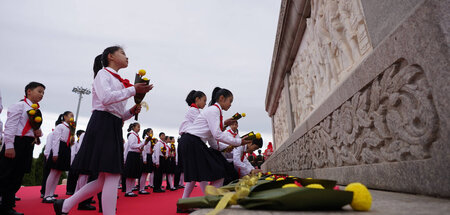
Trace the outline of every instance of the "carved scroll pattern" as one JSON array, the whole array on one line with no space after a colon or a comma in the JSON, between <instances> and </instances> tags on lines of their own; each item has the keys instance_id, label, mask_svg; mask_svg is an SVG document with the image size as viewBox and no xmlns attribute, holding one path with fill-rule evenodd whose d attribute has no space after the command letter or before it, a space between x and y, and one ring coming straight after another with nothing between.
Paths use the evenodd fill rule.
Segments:
<instances>
[{"instance_id":1,"label":"carved scroll pattern","mask_svg":"<svg viewBox=\"0 0 450 215\"><path fill-rule=\"evenodd\" d=\"M388 68L370 83L290 146L274 155L278 157L268 164L269 170L287 171L292 169L299 170L356 165L427 159L431 157L430 150L432 143L436 140L439 127L438 117L430 89L422 68L416 64L408 64L406 60L400 59Z\"/></svg>"},{"instance_id":2,"label":"carved scroll pattern","mask_svg":"<svg viewBox=\"0 0 450 215\"><path fill-rule=\"evenodd\" d=\"M283 88L279 101L279 103L276 111L273 117L274 135L274 139L275 149L278 149L285 140L289 137L288 126L287 104L287 100L285 90L287 90L287 88Z\"/></svg>"},{"instance_id":3,"label":"carved scroll pattern","mask_svg":"<svg viewBox=\"0 0 450 215\"><path fill-rule=\"evenodd\" d=\"M301 124L306 118L324 99L328 97L338 84L342 82L368 53L373 48L370 43L361 5L359 0L311 0L311 17L307 19L307 26L297 55L291 70L290 87L289 87L295 124L297 126Z\"/></svg>"}]
</instances>

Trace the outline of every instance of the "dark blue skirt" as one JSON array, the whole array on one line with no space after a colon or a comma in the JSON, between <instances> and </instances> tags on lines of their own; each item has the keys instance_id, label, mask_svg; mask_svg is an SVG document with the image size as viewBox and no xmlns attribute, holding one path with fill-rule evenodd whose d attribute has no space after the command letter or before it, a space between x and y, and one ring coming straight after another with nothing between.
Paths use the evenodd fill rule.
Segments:
<instances>
[{"instance_id":1,"label":"dark blue skirt","mask_svg":"<svg viewBox=\"0 0 450 215\"><path fill-rule=\"evenodd\" d=\"M142 163L141 153L135 152L130 151L129 153L128 151L127 157L124 168L123 172L123 176L127 178L140 178L142 174L143 162Z\"/></svg>"},{"instance_id":2,"label":"dark blue skirt","mask_svg":"<svg viewBox=\"0 0 450 215\"><path fill-rule=\"evenodd\" d=\"M71 153L71 149L70 146L67 146L67 143L62 141L60 141L59 145L58 156L57 154L58 158L55 163L52 158L53 156L57 156L55 155L53 155L53 151L50 152L48 160L47 160L51 169L54 169L62 171L66 171L70 170Z\"/></svg>"},{"instance_id":3,"label":"dark blue skirt","mask_svg":"<svg viewBox=\"0 0 450 215\"><path fill-rule=\"evenodd\" d=\"M118 174L122 173L123 155L123 146L122 123L122 119L108 112L95 110L92 114L86 129L85 135L81 144L78 152L73 161L72 168L78 170L83 174L96 173L104 172Z\"/></svg>"},{"instance_id":4,"label":"dark blue skirt","mask_svg":"<svg viewBox=\"0 0 450 215\"><path fill-rule=\"evenodd\" d=\"M147 158L147 164L143 164L143 167L142 172L147 173L152 173L153 171L153 167L154 169L153 165L152 158L151 154L146 154Z\"/></svg>"},{"instance_id":5,"label":"dark blue skirt","mask_svg":"<svg viewBox=\"0 0 450 215\"><path fill-rule=\"evenodd\" d=\"M226 172L223 162L224 157L219 157L218 154L210 150L206 145L199 137L186 133L184 133L181 137L179 141L178 150L179 162L182 162L183 170L184 172L185 182L198 181L214 181L220 179L225 178Z\"/></svg>"}]
</instances>

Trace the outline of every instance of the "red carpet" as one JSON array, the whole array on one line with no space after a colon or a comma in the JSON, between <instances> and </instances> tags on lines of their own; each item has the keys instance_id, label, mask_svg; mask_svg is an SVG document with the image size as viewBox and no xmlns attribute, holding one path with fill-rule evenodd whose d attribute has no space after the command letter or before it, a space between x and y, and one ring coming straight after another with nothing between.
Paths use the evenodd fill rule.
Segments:
<instances>
[{"instance_id":1,"label":"red carpet","mask_svg":"<svg viewBox=\"0 0 450 215\"><path fill-rule=\"evenodd\" d=\"M119 198L117 202L117 215L129 215L152 214L169 214L176 215L176 203L178 199L182 197L183 189L173 191L167 191L164 193L152 193L149 195L140 195L137 197L124 197L124 194L118 190L119 194L118 193ZM15 209L19 212L25 213L25 215L50 215L54 213L52 204L47 204L41 203L42 199L40 197L40 186L33 186L29 187L22 187L16 195L21 198L21 201L17 201ZM98 201L96 195L95 198L97 210L95 211L80 211L74 208L70 211L69 215L89 215L98 214ZM70 197L65 195L66 191L65 185L58 185L55 193L59 195L58 199ZM199 196L203 195L199 187L195 187L192 193L191 197Z\"/></svg>"}]
</instances>

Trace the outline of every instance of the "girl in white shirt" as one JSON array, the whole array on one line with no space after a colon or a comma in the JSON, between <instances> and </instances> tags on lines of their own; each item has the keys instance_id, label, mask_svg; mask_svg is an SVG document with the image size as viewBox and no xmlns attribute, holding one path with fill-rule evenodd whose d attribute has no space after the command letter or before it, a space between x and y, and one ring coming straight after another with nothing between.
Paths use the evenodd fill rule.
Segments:
<instances>
[{"instance_id":1,"label":"girl in white shirt","mask_svg":"<svg viewBox=\"0 0 450 215\"><path fill-rule=\"evenodd\" d=\"M206 99L206 95L201 91L198 91L192 90L187 96L186 100L185 100L189 108L182 123L181 124L179 130L179 134L182 135L186 130L194 121L196 118L200 113L200 109L202 109L205 107L207 98Z\"/></svg>"},{"instance_id":2,"label":"girl in white shirt","mask_svg":"<svg viewBox=\"0 0 450 215\"><path fill-rule=\"evenodd\" d=\"M135 180L141 177L142 173L142 165L141 154L146 143L146 142L141 140L138 133L140 130L140 123L131 123L127 131L130 132L128 136L128 146L129 148L125 164L123 173L126 180L126 190L125 197L135 197L138 195L134 193L133 194L132 190L135 185Z\"/></svg>"},{"instance_id":3,"label":"girl in white shirt","mask_svg":"<svg viewBox=\"0 0 450 215\"><path fill-rule=\"evenodd\" d=\"M69 124L71 119L73 119L74 115L71 111L67 111L60 115L56 123L57 125L53 133L52 144L52 148L48 159L51 170L47 179L45 192L44 199L41 201L44 203L52 203L56 200L53 196L60 177L62 172L63 171L67 171L70 169L71 153L71 138L73 137Z\"/></svg>"},{"instance_id":4,"label":"girl in white shirt","mask_svg":"<svg viewBox=\"0 0 450 215\"><path fill-rule=\"evenodd\" d=\"M211 101L209 107L202 111L190 126L186 130L182 135L179 141L179 159L182 163L184 171L185 182L189 182L194 183L198 181L203 192L208 182L217 187L222 185L225 174L225 168L223 164L224 157L220 158L217 154L207 147L206 143L207 141L210 145L222 142L226 144L237 146L247 144L250 140L238 138L233 138L227 135L223 130L223 121L222 110L228 110L231 106L233 99L233 95L229 90L216 87L213 92ZM188 198L193 189L184 189L183 198ZM230 124L233 120L227 119L224 124Z\"/></svg>"},{"instance_id":5,"label":"girl in white shirt","mask_svg":"<svg viewBox=\"0 0 450 215\"><path fill-rule=\"evenodd\" d=\"M113 46L105 49L102 54L96 57L94 64L94 78L92 94L92 101L93 111L90 119L81 145L78 153L73 162L72 167L81 171L88 171L92 173L98 173L98 178L82 187L79 191L66 200L57 200L54 204L54 209L57 215L62 214L67 214L73 206L95 194L102 191L103 215L110 215L116 213L117 194L117 186L122 168L122 146L123 142L122 131L123 122L129 119L134 115L140 112L141 108L139 105L135 105L129 110L125 109L128 98L132 97L138 93L146 93L152 89L154 85L147 85L143 83L133 85L127 80L122 79L118 73L119 70L128 66L128 59L123 49L118 46Z\"/></svg>"},{"instance_id":6,"label":"girl in white shirt","mask_svg":"<svg viewBox=\"0 0 450 215\"><path fill-rule=\"evenodd\" d=\"M144 147L142 153L143 163L142 174L140 180L140 187L139 194L151 194L145 190L146 180L150 172L150 180L149 184L153 186L153 169L151 140L153 136L153 130L150 128L148 128L144 130L143 135L143 141L147 142L147 143Z\"/></svg>"}]
</instances>

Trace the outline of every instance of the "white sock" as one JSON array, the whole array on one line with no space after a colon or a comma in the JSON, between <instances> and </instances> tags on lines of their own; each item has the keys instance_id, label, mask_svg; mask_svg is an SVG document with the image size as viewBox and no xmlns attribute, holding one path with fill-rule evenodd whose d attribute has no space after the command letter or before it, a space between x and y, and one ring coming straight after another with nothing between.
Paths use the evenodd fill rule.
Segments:
<instances>
[{"instance_id":1,"label":"white sock","mask_svg":"<svg viewBox=\"0 0 450 215\"><path fill-rule=\"evenodd\" d=\"M103 215L114 215L116 214L117 194L117 184L120 178L120 174L103 173L105 174L103 187L102 192L102 201Z\"/></svg>"},{"instance_id":2,"label":"white sock","mask_svg":"<svg viewBox=\"0 0 450 215\"><path fill-rule=\"evenodd\" d=\"M169 174L169 180L168 185L170 188L174 188L174 174Z\"/></svg>"},{"instance_id":3,"label":"white sock","mask_svg":"<svg viewBox=\"0 0 450 215\"><path fill-rule=\"evenodd\" d=\"M88 178L90 176L86 175L79 175L77 182L76 188L75 192L76 192L81 189L81 188L87 184Z\"/></svg>"},{"instance_id":4,"label":"white sock","mask_svg":"<svg viewBox=\"0 0 450 215\"><path fill-rule=\"evenodd\" d=\"M145 189L146 181L148 173L144 173L141 175L140 182L140 191L144 191Z\"/></svg>"},{"instance_id":5,"label":"white sock","mask_svg":"<svg viewBox=\"0 0 450 215\"><path fill-rule=\"evenodd\" d=\"M223 187L224 178L220 179L219 179L215 181L211 182L211 185L217 188L221 187L222 185Z\"/></svg>"},{"instance_id":6,"label":"white sock","mask_svg":"<svg viewBox=\"0 0 450 215\"><path fill-rule=\"evenodd\" d=\"M53 197L54 193L55 190L61 174L61 171L55 169L51 169L51 170L47 179L46 184L46 188L44 197Z\"/></svg>"},{"instance_id":7,"label":"white sock","mask_svg":"<svg viewBox=\"0 0 450 215\"><path fill-rule=\"evenodd\" d=\"M65 200L63 205L62 212L67 213L69 212L72 207L92 196L93 196L100 192L104 186L105 178L105 173L101 172L96 180L90 182L84 186L77 192L69 198ZM103 203L103 211L105 207ZM117 193L116 189L113 190ZM104 199L102 199L102 202L104 202ZM105 193L104 192L102 197L103 197Z\"/></svg>"},{"instance_id":8,"label":"white sock","mask_svg":"<svg viewBox=\"0 0 450 215\"><path fill-rule=\"evenodd\" d=\"M186 182L186 183L183 194L182 198L189 198L190 194L191 194L193 189L194 189L196 182L194 181L190 181L192 182Z\"/></svg>"},{"instance_id":9,"label":"white sock","mask_svg":"<svg viewBox=\"0 0 450 215\"><path fill-rule=\"evenodd\" d=\"M181 172L180 177L179 185L182 186L184 185L184 173L182 173Z\"/></svg>"},{"instance_id":10,"label":"white sock","mask_svg":"<svg viewBox=\"0 0 450 215\"><path fill-rule=\"evenodd\" d=\"M133 187L135 183L135 179L133 178L126 178L126 193L128 193L132 192Z\"/></svg>"},{"instance_id":11,"label":"white sock","mask_svg":"<svg viewBox=\"0 0 450 215\"><path fill-rule=\"evenodd\" d=\"M199 182L200 187L203 193L205 194L205 189L208 184L208 181L203 181Z\"/></svg>"},{"instance_id":12,"label":"white sock","mask_svg":"<svg viewBox=\"0 0 450 215\"><path fill-rule=\"evenodd\" d=\"M150 173L149 184L150 186L154 186L154 173L152 173L154 172Z\"/></svg>"}]
</instances>

